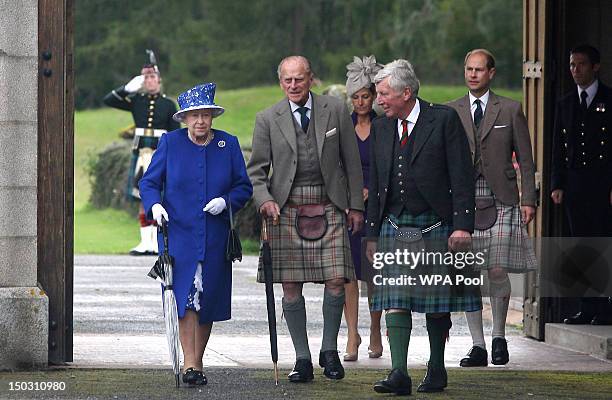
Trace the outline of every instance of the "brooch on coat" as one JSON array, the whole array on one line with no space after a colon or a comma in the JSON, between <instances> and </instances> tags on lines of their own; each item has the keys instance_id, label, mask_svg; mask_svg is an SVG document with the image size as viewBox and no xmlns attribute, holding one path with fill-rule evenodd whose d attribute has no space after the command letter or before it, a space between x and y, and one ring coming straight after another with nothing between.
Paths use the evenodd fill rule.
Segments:
<instances>
[{"instance_id":1,"label":"brooch on coat","mask_svg":"<svg viewBox=\"0 0 612 400\"><path fill-rule=\"evenodd\" d=\"M218 143L218 147L221 148L225 147L226 144L224 140L220 140Z\"/></svg>"},{"instance_id":2,"label":"brooch on coat","mask_svg":"<svg viewBox=\"0 0 612 400\"><path fill-rule=\"evenodd\" d=\"M606 109L605 107L606 107L605 103L597 103L595 109L596 112L599 112L604 113Z\"/></svg>"}]
</instances>

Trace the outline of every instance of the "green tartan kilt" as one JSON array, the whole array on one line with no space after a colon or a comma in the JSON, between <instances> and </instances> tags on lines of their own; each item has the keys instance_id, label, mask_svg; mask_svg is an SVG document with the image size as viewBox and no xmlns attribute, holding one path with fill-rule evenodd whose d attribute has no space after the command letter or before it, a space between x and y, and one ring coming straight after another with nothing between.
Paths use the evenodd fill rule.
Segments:
<instances>
[{"instance_id":1,"label":"green tartan kilt","mask_svg":"<svg viewBox=\"0 0 612 400\"><path fill-rule=\"evenodd\" d=\"M435 313L482 310L482 304L479 287L462 285L422 284L418 275L435 275L448 276L455 284L457 274L471 277L478 276L476 272L466 267L461 269L439 263L421 263L413 269L406 265L387 264L379 270L373 272L380 274L384 278L397 278L403 276L412 276L417 285L375 285L370 306L370 311L377 311L397 308L409 310L421 313ZM441 226L423 234L423 242L418 246L428 252L435 252L448 253L447 241L452 231L452 225L444 222ZM403 212L399 218L389 214L390 219L398 226L418 227L422 229L437 223L440 219L434 212L428 212L415 216ZM395 252L398 248L401 252L405 247L396 244L395 237L396 230L385 217L379 234L377 252ZM413 251L420 251L414 247Z\"/></svg>"}]
</instances>

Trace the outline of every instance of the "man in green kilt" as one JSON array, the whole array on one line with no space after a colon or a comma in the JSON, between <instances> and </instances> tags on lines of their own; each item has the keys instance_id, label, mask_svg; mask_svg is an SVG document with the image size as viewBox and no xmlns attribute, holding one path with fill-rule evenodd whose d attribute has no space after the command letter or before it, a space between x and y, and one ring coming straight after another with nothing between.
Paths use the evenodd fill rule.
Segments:
<instances>
[{"instance_id":1,"label":"man in green kilt","mask_svg":"<svg viewBox=\"0 0 612 400\"><path fill-rule=\"evenodd\" d=\"M469 244L474 225L474 175L467 139L457 113L449 107L431 104L417 97L419 82L410 63L405 60L395 60L384 67L375 78L377 101L386 115L373 121L371 130L372 146L370 173L370 192L366 225L369 238L365 252L370 260L380 260L379 256L404 248L402 243L411 242L417 246L409 250L419 251L422 246L434 254L454 256L454 251L466 248ZM425 378L418 388L419 392L441 392L447 385L447 376L444 364L444 349L451 325L450 313L457 311L474 311L483 308L478 289L471 291L460 285L428 284L418 280L422 275L455 280L458 271L454 266L435 261L421 263L413 269L395 259L379 269L386 281L374 280L376 287L370 310L386 310L386 319L393 369L386 379L375 383L375 392L405 395L411 394L411 381L407 369L407 357L412 325L411 312L425 313L431 352ZM418 284L396 284L405 274Z\"/></svg>"},{"instance_id":2,"label":"man in green kilt","mask_svg":"<svg viewBox=\"0 0 612 400\"><path fill-rule=\"evenodd\" d=\"M357 233L363 226L362 172L354 128L346 105L339 99L312 93L313 75L309 61L303 56L291 56L282 60L278 68L279 81L286 97L271 107L257 114L252 142L252 154L247 166L248 173L253 185L255 205L266 221L272 255L273 282L282 283L283 295L282 308L296 353L296 364L288 377L291 382L307 382L313 379L313 369L307 336L305 302L302 292L303 282L325 283L322 310L324 323L319 363L328 379L343 379L344 370L337 353L337 340L344 304L344 284L354 278L354 268L352 263L347 228ZM257 281L264 282L261 259Z\"/></svg>"},{"instance_id":3,"label":"man in green kilt","mask_svg":"<svg viewBox=\"0 0 612 400\"><path fill-rule=\"evenodd\" d=\"M163 133L180 128L180 124L171 118L177 110L174 102L161 93L161 79L157 65L149 63L142 67L141 74L133 78L128 83L113 90L105 96L104 103L111 107L131 112L135 123L135 131L132 149L132 157L128 179L127 196L140 201L138 182L148 167L160 137ZM157 254L157 229L154 220L147 220L141 203L139 209L139 217L141 241L137 246L130 250L130 255L140 255Z\"/></svg>"}]
</instances>

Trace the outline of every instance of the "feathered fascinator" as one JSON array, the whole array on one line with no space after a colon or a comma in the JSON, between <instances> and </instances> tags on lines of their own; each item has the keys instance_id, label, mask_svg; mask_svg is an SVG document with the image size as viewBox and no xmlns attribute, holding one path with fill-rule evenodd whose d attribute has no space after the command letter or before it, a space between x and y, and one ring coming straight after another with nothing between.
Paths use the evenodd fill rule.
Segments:
<instances>
[{"instance_id":1,"label":"feathered fascinator","mask_svg":"<svg viewBox=\"0 0 612 400\"><path fill-rule=\"evenodd\" d=\"M347 65L347 77L346 88L348 97L351 97L355 93L363 88L369 88L373 83L374 78L378 72L384 67L376 62L375 56L371 55L361 59L355 56L353 62Z\"/></svg>"}]
</instances>

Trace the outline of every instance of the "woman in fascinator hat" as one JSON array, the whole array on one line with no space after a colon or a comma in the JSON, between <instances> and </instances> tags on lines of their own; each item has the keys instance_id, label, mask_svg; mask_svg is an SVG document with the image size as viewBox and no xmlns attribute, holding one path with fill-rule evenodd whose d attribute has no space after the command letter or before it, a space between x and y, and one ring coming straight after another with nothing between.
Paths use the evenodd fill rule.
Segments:
<instances>
[{"instance_id":1,"label":"woman in fascinator hat","mask_svg":"<svg viewBox=\"0 0 612 400\"><path fill-rule=\"evenodd\" d=\"M347 77L346 86L347 96L351 100L353 108L352 118L354 123L361 160L364 186L363 191L364 202L367 202L370 158L369 154L371 121L377 116L373 108L376 92L373 81L375 76L382 66L376 62L376 58L372 55L361 58L354 57L353 62L347 65ZM358 329L359 280L368 282L368 299L370 299L373 288L372 282L366 275L366 266L362 266L361 244L365 231L350 236L351 250L357 280L345 284L345 318L348 330L348 340L344 357L344 361L356 361L358 357L358 350L361 340ZM382 311L370 312L370 340L368 348L368 357L373 358L380 358L383 352L380 323Z\"/></svg>"}]
</instances>

